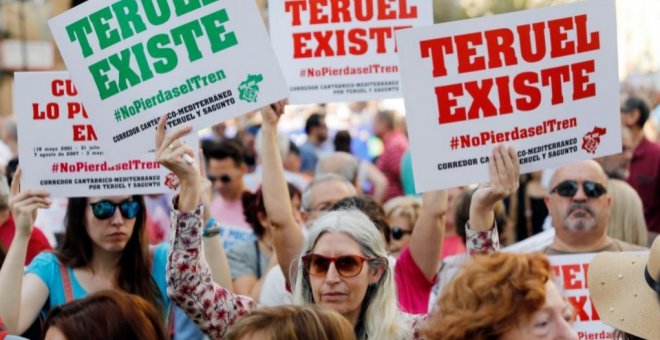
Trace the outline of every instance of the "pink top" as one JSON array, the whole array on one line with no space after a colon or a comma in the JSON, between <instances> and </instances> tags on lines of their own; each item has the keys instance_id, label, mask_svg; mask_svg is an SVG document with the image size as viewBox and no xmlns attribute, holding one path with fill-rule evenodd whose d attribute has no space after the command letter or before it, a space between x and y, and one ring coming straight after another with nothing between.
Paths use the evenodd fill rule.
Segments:
<instances>
[{"instance_id":1,"label":"pink top","mask_svg":"<svg viewBox=\"0 0 660 340\"><path fill-rule=\"evenodd\" d=\"M432 289L436 282L437 276L430 281L425 276L412 257L410 252L410 248L406 246L397 260L394 270L394 275L397 288L397 292L399 305L401 311L412 314L426 314L428 311L428 302Z\"/></svg>"},{"instance_id":2,"label":"pink top","mask_svg":"<svg viewBox=\"0 0 660 340\"><path fill-rule=\"evenodd\" d=\"M459 235L449 235L444 238L441 257L443 259L449 256L451 256L466 253L467 249L466 250L465 244L462 239Z\"/></svg>"},{"instance_id":3,"label":"pink top","mask_svg":"<svg viewBox=\"0 0 660 340\"><path fill-rule=\"evenodd\" d=\"M250 225L245 221L241 199L234 201L227 201L220 195L215 195L211 203L210 209L212 216L222 222L222 225L239 229L252 230Z\"/></svg>"},{"instance_id":4,"label":"pink top","mask_svg":"<svg viewBox=\"0 0 660 340\"><path fill-rule=\"evenodd\" d=\"M408 141L405 135L399 131L393 131L386 136L383 142L384 144L384 150L378 159L376 163L377 168L387 177L389 183L385 199L385 201L395 197L404 195L400 177L401 173L401 161L404 154L408 147Z\"/></svg>"}]
</instances>

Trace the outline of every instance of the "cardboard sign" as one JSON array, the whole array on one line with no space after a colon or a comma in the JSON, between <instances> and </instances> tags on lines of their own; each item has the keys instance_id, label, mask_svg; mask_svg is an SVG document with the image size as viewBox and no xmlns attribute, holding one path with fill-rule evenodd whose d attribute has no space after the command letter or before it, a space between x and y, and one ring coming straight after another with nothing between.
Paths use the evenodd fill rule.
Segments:
<instances>
[{"instance_id":1,"label":"cardboard sign","mask_svg":"<svg viewBox=\"0 0 660 340\"><path fill-rule=\"evenodd\" d=\"M170 190L165 184L171 176L169 171L158 163L153 152L145 153L141 156L125 158L117 162L107 161L103 146L99 145L98 137L99 125L92 123L92 117L97 112L90 112L81 104L77 89L73 84L67 72L29 72L25 73L15 73L14 98L19 144L19 158L23 174L21 186L25 188L47 190L55 197L105 196L118 195L160 193ZM187 143L195 143L196 136L193 135Z\"/></svg>"},{"instance_id":2,"label":"cardboard sign","mask_svg":"<svg viewBox=\"0 0 660 340\"><path fill-rule=\"evenodd\" d=\"M150 1L120 0L109 1L93 0L82 4L48 21L51 31L85 105L98 111L93 118L95 125L104 126L97 134L109 157L122 157L128 154L135 155L148 151L153 143L156 123L161 115L168 114L168 128L184 125L192 125L199 129L259 108L286 97L286 84L277 63L257 7L253 1L232 0Z\"/></svg>"},{"instance_id":3,"label":"cardboard sign","mask_svg":"<svg viewBox=\"0 0 660 340\"><path fill-rule=\"evenodd\" d=\"M552 267L553 276L563 296L573 305L576 315L576 321L573 328L578 334L579 339L612 339L613 328L601 322L598 313L592 303L587 284L587 273L589 264L596 253L590 253L588 254L562 255L549 256Z\"/></svg>"},{"instance_id":4,"label":"cardboard sign","mask_svg":"<svg viewBox=\"0 0 660 340\"><path fill-rule=\"evenodd\" d=\"M337 0L326 1L310 0L269 0L269 18L272 43L289 86L290 95L289 102L295 104L348 101L401 97L395 32L402 29L431 25L433 21L432 1L428 0L371 0L359 1Z\"/></svg>"},{"instance_id":5,"label":"cardboard sign","mask_svg":"<svg viewBox=\"0 0 660 340\"><path fill-rule=\"evenodd\" d=\"M497 144L513 145L517 148L523 173L614 153L621 152L621 137L617 64L615 0L591 0L572 4L442 24L397 32L400 62L416 189L426 191L487 181L489 157Z\"/></svg>"}]
</instances>

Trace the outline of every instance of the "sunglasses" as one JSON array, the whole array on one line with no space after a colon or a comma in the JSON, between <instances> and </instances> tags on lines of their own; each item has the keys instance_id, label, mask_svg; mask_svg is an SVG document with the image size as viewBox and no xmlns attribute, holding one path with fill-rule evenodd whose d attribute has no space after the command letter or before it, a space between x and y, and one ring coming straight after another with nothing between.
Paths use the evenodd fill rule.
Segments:
<instances>
[{"instance_id":1,"label":"sunglasses","mask_svg":"<svg viewBox=\"0 0 660 340\"><path fill-rule=\"evenodd\" d=\"M308 254L302 257L305 270L311 275L316 276L326 276L331 263L334 263L336 269L340 276L345 277L353 277L357 275L361 272L364 262L371 260L357 255L346 255L335 258L322 256L317 254Z\"/></svg>"},{"instance_id":2,"label":"sunglasses","mask_svg":"<svg viewBox=\"0 0 660 340\"><path fill-rule=\"evenodd\" d=\"M132 200L127 199L117 203L112 202L108 200L103 200L95 203L91 203L93 215L100 220L105 220L111 218L114 214L117 207L119 207L120 212L123 218L127 219L131 219L136 218L140 210L140 207L138 201Z\"/></svg>"},{"instance_id":3,"label":"sunglasses","mask_svg":"<svg viewBox=\"0 0 660 340\"><path fill-rule=\"evenodd\" d=\"M211 183L213 183L219 180L220 181L224 184L231 182L231 178L230 176L225 174L226 175L216 176L207 176L207 177Z\"/></svg>"},{"instance_id":4,"label":"sunglasses","mask_svg":"<svg viewBox=\"0 0 660 340\"><path fill-rule=\"evenodd\" d=\"M399 240L404 237L404 235L408 234L412 234L412 232L407 230L404 230L400 227L396 226L391 229L391 235L394 240Z\"/></svg>"},{"instance_id":5,"label":"sunglasses","mask_svg":"<svg viewBox=\"0 0 660 340\"><path fill-rule=\"evenodd\" d=\"M567 180L560 183L552 189L551 193L556 192L559 196L572 198L577 192L579 188L577 181L571 180ZM584 181L582 184L583 191L588 198L597 198L608 192L602 184L591 181Z\"/></svg>"}]
</instances>

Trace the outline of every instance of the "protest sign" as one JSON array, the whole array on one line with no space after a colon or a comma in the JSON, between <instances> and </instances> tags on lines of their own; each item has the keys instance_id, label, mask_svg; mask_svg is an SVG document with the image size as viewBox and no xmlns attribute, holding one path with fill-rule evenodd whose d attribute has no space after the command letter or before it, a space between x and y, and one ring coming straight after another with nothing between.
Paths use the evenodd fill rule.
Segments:
<instances>
[{"instance_id":1,"label":"protest sign","mask_svg":"<svg viewBox=\"0 0 660 340\"><path fill-rule=\"evenodd\" d=\"M107 161L104 148L99 145L98 137L99 125L93 123L91 118L96 112L87 110L80 101L77 88L73 85L68 72L28 72L15 74L14 93L14 110L16 114L19 143L19 153L20 163L23 170L22 187L34 189L46 189L55 197L71 197L161 193L170 190L165 183L171 178L170 171L160 165L156 160L154 152L144 153L140 156L127 158L117 162ZM193 134L186 143L196 143L196 136ZM150 143L153 149L154 140Z\"/></svg>"},{"instance_id":2,"label":"protest sign","mask_svg":"<svg viewBox=\"0 0 660 340\"><path fill-rule=\"evenodd\" d=\"M598 314L591 300L587 283L587 273L589 264L596 254L590 253L588 254L561 255L549 256L555 281L560 289L561 293L574 308L576 317L576 321L573 327L578 334L578 339L612 339L613 328L602 323Z\"/></svg>"},{"instance_id":3,"label":"protest sign","mask_svg":"<svg viewBox=\"0 0 660 340\"><path fill-rule=\"evenodd\" d=\"M86 107L97 111L93 118L94 124L105 128L96 131L100 142L105 146L107 157L121 157L127 154L135 155L149 150L153 144L155 129L159 116L168 114L168 129L183 124L202 128L259 108L287 96L286 85L273 53L268 36L254 1L231 0L151 1L117 0L112 1L92 0L84 3L50 20L49 25L56 42Z\"/></svg>"},{"instance_id":4,"label":"protest sign","mask_svg":"<svg viewBox=\"0 0 660 340\"><path fill-rule=\"evenodd\" d=\"M397 56L395 32L402 29L429 25L433 23L432 1L428 0L372 0L360 1L338 0L276 0L269 2L269 15L271 40L288 84L290 93L289 102L295 104L347 101L401 97L399 78L399 65Z\"/></svg>"},{"instance_id":5,"label":"protest sign","mask_svg":"<svg viewBox=\"0 0 660 340\"><path fill-rule=\"evenodd\" d=\"M621 138L617 65L615 0L592 0L570 4L399 31L397 36L401 66L401 71L416 190L425 191L487 181L489 156L497 143L516 146L523 173L614 153L621 152Z\"/></svg>"}]
</instances>

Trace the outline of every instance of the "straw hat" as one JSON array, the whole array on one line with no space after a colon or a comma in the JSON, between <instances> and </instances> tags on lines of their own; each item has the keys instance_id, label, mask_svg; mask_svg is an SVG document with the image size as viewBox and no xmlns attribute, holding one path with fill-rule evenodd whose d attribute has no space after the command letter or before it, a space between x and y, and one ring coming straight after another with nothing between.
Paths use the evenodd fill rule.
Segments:
<instances>
[{"instance_id":1,"label":"straw hat","mask_svg":"<svg viewBox=\"0 0 660 340\"><path fill-rule=\"evenodd\" d=\"M655 241L649 253L623 253L603 252L593 258L588 271L588 284L592 302L595 306L602 321L607 324L628 333L647 339L660 339L660 281L660 236ZM644 275L648 267L649 276Z\"/></svg>"}]
</instances>

